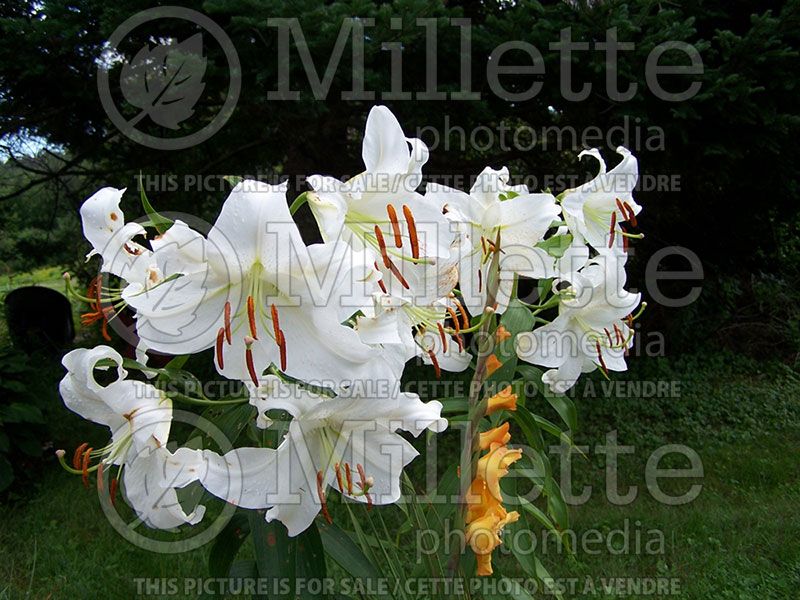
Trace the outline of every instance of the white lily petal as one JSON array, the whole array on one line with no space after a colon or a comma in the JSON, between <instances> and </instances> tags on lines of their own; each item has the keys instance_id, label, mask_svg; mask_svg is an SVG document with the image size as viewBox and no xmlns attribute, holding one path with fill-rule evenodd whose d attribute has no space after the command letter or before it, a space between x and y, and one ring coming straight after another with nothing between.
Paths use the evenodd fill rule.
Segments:
<instances>
[{"instance_id":1,"label":"white lily petal","mask_svg":"<svg viewBox=\"0 0 800 600\"><path fill-rule=\"evenodd\" d=\"M188 515L178 500L174 483L168 475L167 462L176 460L165 448L155 447L141 451L126 467L123 472L123 487L126 500L146 526L158 529L171 529L184 524L197 524L205 514L205 506L197 505Z\"/></svg>"}]
</instances>

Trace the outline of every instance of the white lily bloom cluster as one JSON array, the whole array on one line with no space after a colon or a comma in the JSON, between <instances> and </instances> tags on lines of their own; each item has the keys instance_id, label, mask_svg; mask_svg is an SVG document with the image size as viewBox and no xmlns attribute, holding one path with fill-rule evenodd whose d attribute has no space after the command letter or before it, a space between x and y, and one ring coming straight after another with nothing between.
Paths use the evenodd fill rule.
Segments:
<instances>
[{"instance_id":1,"label":"white lily bloom cluster","mask_svg":"<svg viewBox=\"0 0 800 600\"><path fill-rule=\"evenodd\" d=\"M266 519L283 521L292 536L304 531L319 513L328 516L325 498L331 486L348 498L370 504L391 504L399 499L401 470L418 454L398 430L417 436L426 429L439 433L446 428L441 403L400 391L400 379L409 360L418 357L436 371L463 371L472 364L466 337L482 316L488 298L495 297L494 312L504 312L514 295L519 276L550 281L559 315L550 323L516 337L519 358L547 368L542 380L558 393L570 389L582 372L626 369L624 355L633 342L630 319L641 297L623 290L628 233L622 223L635 224L640 208L630 195L639 173L635 157L621 147L622 162L609 173L597 150L587 151L602 165L597 178L558 197L509 184L509 170L483 169L469 193L433 183L418 193L429 151L421 140L406 137L393 113L379 105L369 113L362 149L365 171L345 183L326 175L311 175L307 199L324 243L306 245L286 201L287 186L244 180L233 187L214 225L202 232L179 219L147 243L132 241L147 232L140 223L126 223L119 205L124 190L103 188L81 207L84 234L102 260L102 271L119 277L124 285L114 300L135 310L136 330L145 348L169 355L185 355L212 349L218 374L246 385L260 428L270 427L278 410L292 416L287 432L275 448L237 448L225 454L186 448L168 451L171 401L151 384L127 380L120 355L107 346L70 352L63 360L68 372L60 387L68 408L112 429L112 442L105 450L77 452L73 467L86 473L92 457L122 469L126 498L146 524L163 529L200 520L203 507L185 514L174 490L198 480L210 493L240 507L266 509ZM110 362L117 365L118 380L104 387L95 381L94 371ZM491 259L498 252L497 293L488 293Z\"/></svg>"}]
</instances>

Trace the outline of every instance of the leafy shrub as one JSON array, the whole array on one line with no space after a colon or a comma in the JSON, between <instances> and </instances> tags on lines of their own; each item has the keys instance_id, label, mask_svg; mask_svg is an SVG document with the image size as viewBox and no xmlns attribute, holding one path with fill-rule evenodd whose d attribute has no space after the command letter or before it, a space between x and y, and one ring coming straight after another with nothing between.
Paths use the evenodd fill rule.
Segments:
<instances>
[{"instance_id":1,"label":"leafy shrub","mask_svg":"<svg viewBox=\"0 0 800 600\"><path fill-rule=\"evenodd\" d=\"M43 440L47 438L48 431L42 410L42 396L31 388L31 383L36 381L37 374L25 355L14 353L9 350L2 350L0 354L0 491L5 491L19 474L15 466L23 466L40 457L43 451Z\"/></svg>"}]
</instances>

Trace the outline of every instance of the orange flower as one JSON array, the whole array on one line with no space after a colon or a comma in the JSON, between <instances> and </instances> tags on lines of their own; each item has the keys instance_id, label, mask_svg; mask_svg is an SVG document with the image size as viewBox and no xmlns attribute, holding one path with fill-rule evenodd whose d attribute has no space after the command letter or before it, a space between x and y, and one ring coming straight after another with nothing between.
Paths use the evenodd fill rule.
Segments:
<instances>
[{"instance_id":1,"label":"orange flower","mask_svg":"<svg viewBox=\"0 0 800 600\"><path fill-rule=\"evenodd\" d=\"M495 331L495 338L497 343L501 343L511 337L511 333L501 324Z\"/></svg>"},{"instance_id":2,"label":"orange flower","mask_svg":"<svg viewBox=\"0 0 800 600\"><path fill-rule=\"evenodd\" d=\"M516 411L517 395L512 390L511 386L507 386L498 393L490 398L489 397L486 415L490 415L499 410L505 409L511 411Z\"/></svg>"},{"instance_id":3,"label":"orange flower","mask_svg":"<svg viewBox=\"0 0 800 600\"><path fill-rule=\"evenodd\" d=\"M499 501L502 498L500 490L500 479L506 475L511 465L522 457L522 449L508 449L505 445L493 444L488 452L479 459L477 469L477 476L484 480L488 488L489 493Z\"/></svg>"},{"instance_id":4,"label":"orange flower","mask_svg":"<svg viewBox=\"0 0 800 600\"><path fill-rule=\"evenodd\" d=\"M510 423L507 422L500 426L479 434L479 445L482 450L488 450L492 444L507 444L511 438L509 431Z\"/></svg>"},{"instance_id":5,"label":"orange flower","mask_svg":"<svg viewBox=\"0 0 800 600\"><path fill-rule=\"evenodd\" d=\"M493 573L491 556L493 551L502 543L501 533L505 525L516 521L519 517L518 512L507 512L502 503L500 488L500 479L508 473L510 465L521 458L523 452L518 449L508 449L505 444L511 438L508 434L508 423L480 435L482 443L489 443L488 451L479 459L476 476L470 487L470 505L467 510L466 521L467 525L465 536L477 559L477 576L487 576ZM503 443L490 443L491 438L503 440Z\"/></svg>"},{"instance_id":6,"label":"orange flower","mask_svg":"<svg viewBox=\"0 0 800 600\"><path fill-rule=\"evenodd\" d=\"M492 354L486 359L485 366L488 375L492 374L503 365L499 360L496 355Z\"/></svg>"}]
</instances>

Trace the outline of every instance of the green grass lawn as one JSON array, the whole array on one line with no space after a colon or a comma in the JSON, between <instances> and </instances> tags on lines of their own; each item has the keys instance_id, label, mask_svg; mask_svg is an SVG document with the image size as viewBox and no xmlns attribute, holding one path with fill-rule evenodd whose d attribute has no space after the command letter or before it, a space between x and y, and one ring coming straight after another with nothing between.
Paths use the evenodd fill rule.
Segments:
<instances>
[{"instance_id":1,"label":"green grass lawn","mask_svg":"<svg viewBox=\"0 0 800 600\"><path fill-rule=\"evenodd\" d=\"M679 593L671 597L701 600L721 598L762 600L798 597L800 586L800 519L797 508L800 497L800 375L775 362L758 362L725 354L699 354L679 359L641 361L616 381L677 381L674 395L659 397L604 392L598 379L594 391L576 399L581 427L574 441L589 448L586 459L574 457L573 490L592 484L591 500L570 510L576 539L585 540L587 531L599 531L604 539L597 554L579 545L571 557L551 544L538 555L554 577L578 582L576 598L615 598L623 595L602 590L614 578L675 580ZM208 546L182 554L163 555L141 550L122 537L105 521L95 489L84 490L79 477L66 474L53 458L34 462L20 484L0 504L0 598L132 598L136 594L135 578L186 578L206 576ZM666 443L687 445L697 452L704 466L703 488L697 499L683 506L667 506L655 501L646 488L645 465L653 450ZM54 446L71 449L86 439L102 443L105 432L68 413L59 404L55 389L62 370L55 361L41 369L38 385L52 406L48 413ZM620 444L635 445L635 454L620 457L620 488L638 485L638 497L628 506L614 506L605 499L604 457L593 450L614 429ZM655 529L663 536L663 545L651 553L642 548ZM508 577L516 576L513 558L498 556L497 565ZM672 494L684 493L693 482L674 480L663 485ZM381 509L390 525L400 520L398 508ZM401 550L413 564L413 535ZM631 593L624 597L648 598L665 596ZM629 532L627 545L621 534L608 535L626 528ZM594 585L595 593L583 593L588 581ZM685 469L686 460L667 465Z\"/></svg>"}]
</instances>

